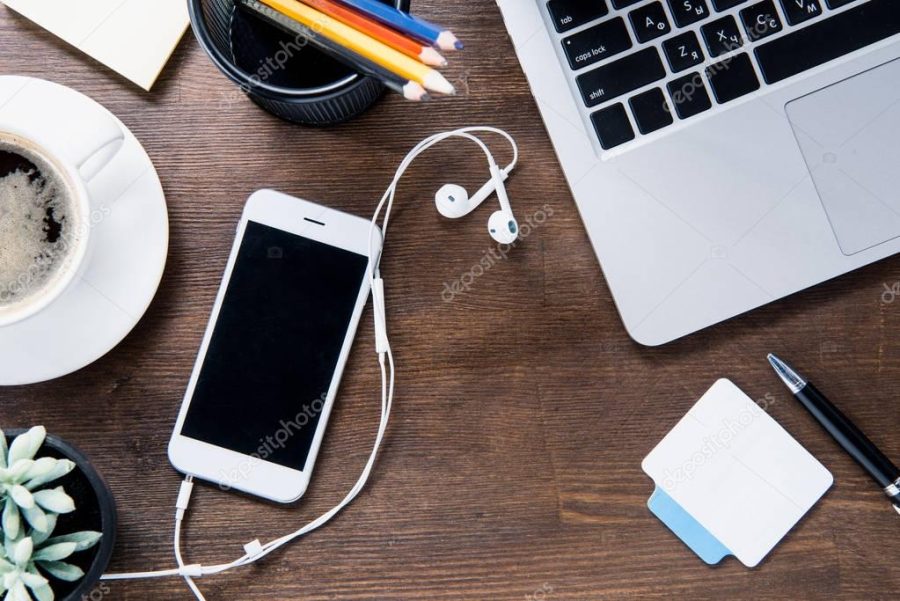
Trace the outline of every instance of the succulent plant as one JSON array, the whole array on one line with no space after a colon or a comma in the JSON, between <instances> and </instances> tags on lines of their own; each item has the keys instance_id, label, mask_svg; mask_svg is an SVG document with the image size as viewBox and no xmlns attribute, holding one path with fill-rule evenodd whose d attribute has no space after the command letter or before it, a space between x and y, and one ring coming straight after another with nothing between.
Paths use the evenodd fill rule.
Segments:
<instances>
[{"instance_id":1,"label":"succulent plant","mask_svg":"<svg viewBox=\"0 0 900 601\"><path fill-rule=\"evenodd\" d=\"M6 592L3 601L32 601L32 597L38 601L54 601L55 595L45 574L64 581L75 582L84 576L83 570L77 566L63 561L75 553L89 549L97 544L102 535L98 532L86 531L66 535L51 537L56 525L57 515L48 514L48 532L33 532L31 536L24 536L24 531L15 539L5 538L3 547L0 551L0 593Z\"/></svg>"},{"instance_id":2,"label":"succulent plant","mask_svg":"<svg viewBox=\"0 0 900 601\"><path fill-rule=\"evenodd\" d=\"M75 503L62 487L50 489L42 488L72 471L76 465L67 459L33 458L44 443L46 432L43 427L36 427L17 437L7 448L5 435L0 429L0 502L3 508L0 530L3 542L0 552L0 592L3 601L54 601L55 595L47 576L72 583L84 577L84 571L77 566L63 561L75 553L95 546L102 536L100 532L86 531L53 537L59 515L76 511Z\"/></svg>"},{"instance_id":3,"label":"succulent plant","mask_svg":"<svg viewBox=\"0 0 900 601\"><path fill-rule=\"evenodd\" d=\"M48 513L57 514L69 513L75 509L74 501L60 487L50 490L39 489L73 471L75 465L71 460L46 457L35 459L35 455L43 444L46 436L45 428L38 426L15 438L7 449L6 436L0 431L0 503L3 509L0 525L5 536L15 540L23 529L22 516L36 532L46 532L48 527Z\"/></svg>"}]
</instances>

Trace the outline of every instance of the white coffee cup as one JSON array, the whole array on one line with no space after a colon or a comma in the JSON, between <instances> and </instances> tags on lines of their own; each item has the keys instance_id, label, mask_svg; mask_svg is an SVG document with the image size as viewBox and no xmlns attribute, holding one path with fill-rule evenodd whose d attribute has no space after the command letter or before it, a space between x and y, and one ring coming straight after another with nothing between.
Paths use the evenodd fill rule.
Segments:
<instances>
[{"instance_id":1,"label":"white coffee cup","mask_svg":"<svg viewBox=\"0 0 900 601\"><path fill-rule=\"evenodd\" d=\"M15 122L0 119L0 139L14 147L19 146L28 154L36 154L52 166L63 179L77 216L78 230L71 237L65 263L51 281L37 293L22 302L0 307L0 328L25 320L41 312L62 296L83 273L90 259L92 244L92 216L96 209L88 189L90 183L112 160L121 148L124 141L124 133L118 123L107 115L79 115L77 122L70 121L61 129L52 117L42 120L39 114L26 122L19 120Z\"/></svg>"}]
</instances>

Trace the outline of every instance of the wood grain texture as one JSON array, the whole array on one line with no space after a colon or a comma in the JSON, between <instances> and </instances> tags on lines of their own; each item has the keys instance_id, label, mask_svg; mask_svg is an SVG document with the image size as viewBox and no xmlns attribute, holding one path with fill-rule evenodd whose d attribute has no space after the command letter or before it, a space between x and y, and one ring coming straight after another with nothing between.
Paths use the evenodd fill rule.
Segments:
<instances>
[{"instance_id":1,"label":"wood grain texture","mask_svg":"<svg viewBox=\"0 0 900 601\"><path fill-rule=\"evenodd\" d=\"M644 348L628 340L493 2L417 2L420 13L450 26L468 44L449 70L462 95L418 106L390 97L352 124L320 130L292 126L262 112L235 91L188 34L152 94L145 93L6 9L0 7L0 72L46 77L89 94L115 112L143 142L162 178L171 217L171 248L162 286L148 313L122 344L91 366L54 382L0 390L0 424L9 427L40 423L86 450L110 482L122 512L114 570L171 568L172 515L179 479L166 460L166 447L244 201L253 190L268 186L367 217L406 150L430 132L479 122L507 128L522 146L523 159L508 188L520 220L550 204L552 216L454 302L441 301L443 286L471 269L492 246L484 230L487 212L453 224L439 218L432 206L433 191L447 180L477 187L486 177L481 159L466 146L449 144L417 164L405 181L385 260L392 337L399 369L395 415L373 480L355 505L326 528L275 555L261 565L201 582L210 600L444 600L793 599L888 600L900 587L895 516L862 472L789 397L764 362L767 351L778 351L814 377L891 457L900 457L900 343L900 302L882 302L883 285L900 281L900 259L887 260L662 348ZM759 568L750 571L731 558L714 568L706 567L649 514L645 504L652 487L639 462L717 377L730 376L835 473L836 486ZM367 310L312 486L302 502L284 509L201 486L187 524L186 545L191 562L230 561L250 539L278 536L330 508L355 481L373 439L378 410L378 376ZM191 599L182 581L110 583L105 597L118 600Z\"/></svg>"}]
</instances>

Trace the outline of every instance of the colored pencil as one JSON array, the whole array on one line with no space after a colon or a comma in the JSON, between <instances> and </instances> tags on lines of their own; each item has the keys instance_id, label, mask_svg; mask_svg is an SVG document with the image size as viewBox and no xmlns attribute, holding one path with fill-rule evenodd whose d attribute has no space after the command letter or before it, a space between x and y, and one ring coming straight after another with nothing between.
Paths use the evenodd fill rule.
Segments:
<instances>
[{"instance_id":1,"label":"colored pencil","mask_svg":"<svg viewBox=\"0 0 900 601\"><path fill-rule=\"evenodd\" d=\"M400 94L409 100L420 101L429 99L429 95L422 85L417 82L407 80L400 76L338 44L317 34L309 28L257 0L239 0L239 4L250 13L266 22L275 26L292 35L304 36L313 46L331 56L366 75L378 79L388 88Z\"/></svg>"},{"instance_id":2,"label":"colored pencil","mask_svg":"<svg viewBox=\"0 0 900 601\"><path fill-rule=\"evenodd\" d=\"M356 11L350 9L332 0L300 0L305 4L346 24L364 33L411 57L419 60L428 65L435 66L446 66L447 62L432 46L424 46L419 42L396 31Z\"/></svg>"},{"instance_id":3,"label":"colored pencil","mask_svg":"<svg viewBox=\"0 0 900 601\"><path fill-rule=\"evenodd\" d=\"M409 80L420 83L425 89L445 94L455 94L455 88L436 70L337 20L316 10L297 0L261 0L268 6L308 27L318 34L352 51Z\"/></svg>"},{"instance_id":4,"label":"colored pencil","mask_svg":"<svg viewBox=\"0 0 900 601\"><path fill-rule=\"evenodd\" d=\"M463 46L453 33L438 26L416 17L376 0L339 0L344 4L361 12L366 15L400 31L422 40L443 50L461 49Z\"/></svg>"}]
</instances>

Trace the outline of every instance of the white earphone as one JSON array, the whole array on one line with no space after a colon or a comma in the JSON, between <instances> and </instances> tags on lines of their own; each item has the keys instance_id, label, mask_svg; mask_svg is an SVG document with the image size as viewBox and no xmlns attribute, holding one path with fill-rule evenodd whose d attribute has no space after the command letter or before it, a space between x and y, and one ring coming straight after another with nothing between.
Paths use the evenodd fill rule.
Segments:
<instances>
[{"instance_id":1,"label":"white earphone","mask_svg":"<svg viewBox=\"0 0 900 601\"><path fill-rule=\"evenodd\" d=\"M317 518L295 531L266 543L254 540L244 546L244 554L233 561L215 565L187 564L182 555L181 544L182 524L190 503L194 480L189 476L182 483L176 504L174 541L175 568L148 572L109 574L103 576L103 580L119 580L176 577L182 577L198 601L206 601L194 579L217 574L255 563L280 548L327 523L356 498L368 481L389 422L394 394L395 365L387 333L384 282L380 273L381 253L375 250L377 224L383 210L382 235L386 235L397 186L402 176L414 160L428 149L449 138L465 138L477 144L487 157L492 178L470 198L462 187L451 184L443 186L436 195L436 206L441 215L450 218L459 218L472 212L496 191L501 207L489 217L488 228L491 237L500 244L512 244L518 237L518 225L512 213L504 183L518 162L518 146L508 133L492 127L470 127L432 135L415 146L401 163L392 182L378 204L370 227L370 254L372 265L369 275L373 299L376 349L381 373L381 416L374 444L363 471L352 488L338 504ZM487 146L473 133L492 133L505 137L513 149L513 159L507 167L500 169Z\"/></svg>"},{"instance_id":2,"label":"white earphone","mask_svg":"<svg viewBox=\"0 0 900 601\"><path fill-rule=\"evenodd\" d=\"M484 202L491 194L496 193L500 203L500 210L494 212L489 219L488 228L491 237L500 244L510 244L518 238L518 224L512 212L505 186L505 182L515 166L517 157L506 169L499 168L490 152L485 148L488 157L491 179L470 197L464 188L456 184L446 184L437 191L435 198L436 207L440 214L446 218L455 219L468 215ZM476 131L490 131L500 133L492 128L467 128L446 133L453 135L459 135ZM515 141L508 139L515 150Z\"/></svg>"}]
</instances>

